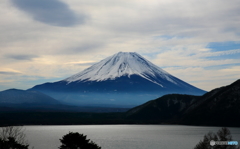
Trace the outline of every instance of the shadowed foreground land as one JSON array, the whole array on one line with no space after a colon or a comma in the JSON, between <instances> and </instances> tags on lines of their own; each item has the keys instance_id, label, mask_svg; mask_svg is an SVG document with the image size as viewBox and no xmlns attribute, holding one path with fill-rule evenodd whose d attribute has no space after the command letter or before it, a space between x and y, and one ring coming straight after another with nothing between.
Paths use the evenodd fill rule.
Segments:
<instances>
[{"instance_id":1,"label":"shadowed foreground land","mask_svg":"<svg viewBox=\"0 0 240 149\"><path fill-rule=\"evenodd\" d=\"M85 124L117 124L134 123L134 121L124 119L124 113L83 113L73 112L75 113L67 112L69 113L63 112L29 112L17 113L13 112L15 113L0 113L0 125L52 125L64 125Z\"/></svg>"},{"instance_id":2,"label":"shadowed foreground land","mask_svg":"<svg viewBox=\"0 0 240 149\"><path fill-rule=\"evenodd\" d=\"M184 125L190 125L211 126L222 126L235 127L239 127L239 123L233 123L233 121L223 122L221 120L217 121L214 123L208 123L203 120L203 122L199 124L197 123L182 121L181 120L172 122L171 121L165 122L167 121L162 121L158 119L154 120L136 119L127 118L126 113L73 113L67 112L69 113L61 112L27 112L25 113L0 113L0 126L19 125L75 125L96 124L172 124L177 125L175 124Z\"/></svg>"}]
</instances>

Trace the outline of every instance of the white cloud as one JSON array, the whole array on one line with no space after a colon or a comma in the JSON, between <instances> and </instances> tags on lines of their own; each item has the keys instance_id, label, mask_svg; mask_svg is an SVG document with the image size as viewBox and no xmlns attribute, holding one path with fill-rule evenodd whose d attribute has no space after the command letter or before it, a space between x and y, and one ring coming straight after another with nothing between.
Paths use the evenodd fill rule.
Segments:
<instances>
[{"instance_id":1,"label":"white cloud","mask_svg":"<svg viewBox=\"0 0 240 149\"><path fill-rule=\"evenodd\" d=\"M23 73L21 72L20 71L9 68L0 68L0 75L18 75Z\"/></svg>"},{"instance_id":2,"label":"white cloud","mask_svg":"<svg viewBox=\"0 0 240 149\"><path fill-rule=\"evenodd\" d=\"M169 68L171 67L164 69L167 71L181 79L199 88L209 91L215 88L228 85L237 80L240 78L239 72L240 68L239 66L235 66L225 69L206 69L199 67L176 68Z\"/></svg>"},{"instance_id":3,"label":"white cloud","mask_svg":"<svg viewBox=\"0 0 240 149\"><path fill-rule=\"evenodd\" d=\"M219 56L221 55L239 53L239 50L226 51L220 52L213 52L205 47L210 42L240 41L240 15L240 2L236 0L229 1L223 0L200 1L196 0L170 0L166 1L152 0L124 0L120 1L104 0L103 1L91 0L85 1L79 0L53 1L55 2L64 2L64 8L72 12L66 15L75 15L76 19L84 19L84 23L75 23L68 25L62 23L67 20L56 19L58 26L52 26L50 20L40 20L32 15L39 15L39 13L29 14L29 7L16 6L12 3L17 1L1 0L0 5L0 21L0 44L1 60L0 67L12 68L30 76L37 76L47 78L64 78L69 75L77 73L88 66L82 63L89 62L96 62L119 51L133 51L142 54L159 66L165 68L171 72L177 77L182 77L179 69L172 66L177 66L185 68L180 71L186 71L191 68L202 76L211 77L211 71L203 69L204 67L224 64L240 63L237 59L214 60L204 58L207 56ZM229 71L222 74L222 76L227 75L231 80L235 79L237 71ZM189 79L192 82L200 80L197 74ZM66 65L66 63L76 63L82 64L80 65ZM217 83L213 82L212 87L217 87ZM201 69L201 71L193 69L193 67ZM82 18L83 13L86 17ZM44 10L43 6L40 10ZM223 82L219 78L219 82Z\"/></svg>"}]
</instances>

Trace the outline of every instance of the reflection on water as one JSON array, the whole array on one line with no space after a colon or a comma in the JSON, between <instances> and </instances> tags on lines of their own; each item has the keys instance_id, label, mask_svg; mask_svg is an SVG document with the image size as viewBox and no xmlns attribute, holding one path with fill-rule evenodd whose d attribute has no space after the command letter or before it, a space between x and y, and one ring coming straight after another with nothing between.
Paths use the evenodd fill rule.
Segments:
<instances>
[{"instance_id":1,"label":"reflection on water","mask_svg":"<svg viewBox=\"0 0 240 149\"><path fill-rule=\"evenodd\" d=\"M87 138L91 140L96 143L104 149L168 149L191 149L202 139L204 134L208 133L209 131L216 132L221 128L219 127L204 127L196 126L162 125L74 125L72 126L26 126L25 132L30 146L34 146L34 149L57 149L60 145L59 139L70 131L71 132L78 132L87 135ZM233 139L240 142L240 128L229 128L233 137Z\"/></svg>"}]
</instances>

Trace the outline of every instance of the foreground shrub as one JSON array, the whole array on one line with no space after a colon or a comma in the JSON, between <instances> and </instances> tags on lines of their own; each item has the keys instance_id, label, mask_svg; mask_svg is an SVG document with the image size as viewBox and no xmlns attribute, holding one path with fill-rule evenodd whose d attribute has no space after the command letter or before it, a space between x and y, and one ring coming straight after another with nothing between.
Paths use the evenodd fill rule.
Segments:
<instances>
[{"instance_id":1,"label":"foreground shrub","mask_svg":"<svg viewBox=\"0 0 240 149\"><path fill-rule=\"evenodd\" d=\"M0 149L28 149L29 146L25 139L25 137L24 130L20 127L8 126L10 127L2 127L0 130Z\"/></svg>"},{"instance_id":2,"label":"foreground shrub","mask_svg":"<svg viewBox=\"0 0 240 149\"><path fill-rule=\"evenodd\" d=\"M196 149L240 149L240 147L239 146L231 145L217 145L211 146L210 143L211 140L216 141L232 141L232 137L229 129L227 128L221 128L217 133L217 134L210 132L208 134L204 135L204 138L202 142L202 140L193 148Z\"/></svg>"},{"instance_id":3,"label":"foreground shrub","mask_svg":"<svg viewBox=\"0 0 240 149\"><path fill-rule=\"evenodd\" d=\"M60 141L62 144L59 148L60 149L100 149L102 148L98 146L98 145L86 138L86 135L80 134L76 132L77 133L69 132L68 134L64 135Z\"/></svg>"}]
</instances>

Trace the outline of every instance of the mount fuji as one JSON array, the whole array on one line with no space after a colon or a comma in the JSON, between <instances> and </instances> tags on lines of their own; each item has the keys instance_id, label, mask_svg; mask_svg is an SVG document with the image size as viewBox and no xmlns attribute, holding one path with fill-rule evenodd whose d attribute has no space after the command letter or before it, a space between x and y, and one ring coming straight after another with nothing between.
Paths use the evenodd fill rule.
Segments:
<instances>
[{"instance_id":1,"label":"mount fuji","mask_svg":"<svg viewBox=\"0 0 240 149\"><path fill-rule=\"evenodd\" d=\"M138 54L134 52L119 52L95 64L79 73L57 82L40 84L28 90L34 90L42 92L49 95L62 102L70 104L92 106L113 106L132 107L166 94L175 93L197 95L201 95L206 92L193 86L177 78L155 65Z\"/></svg>"}]
</instances>

